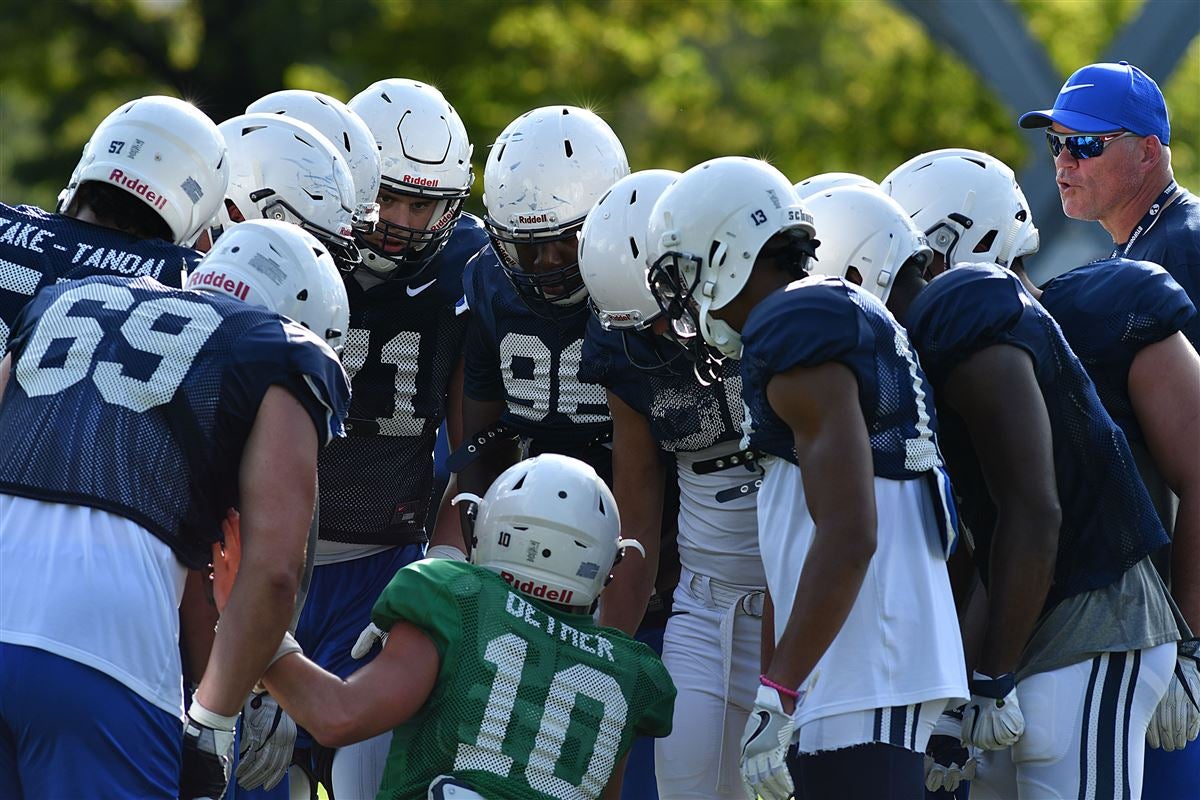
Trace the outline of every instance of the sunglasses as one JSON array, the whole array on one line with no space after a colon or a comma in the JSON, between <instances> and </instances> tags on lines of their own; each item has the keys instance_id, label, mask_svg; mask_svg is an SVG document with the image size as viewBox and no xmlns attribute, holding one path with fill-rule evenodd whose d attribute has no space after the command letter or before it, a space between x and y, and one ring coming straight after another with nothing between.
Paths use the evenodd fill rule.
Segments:
<instances>
[{"instance_id":1,"label":"sunglasses","mask_svg":"<svg viewBox=\"0 0 1200 800\"><path fill-rule=\"evenodd\" d=\"M1104 134L1061 134L1047 129L1046 134L1047 143L1052 156L1056 158L1065 147L1074 158L1081 160L1100 156L1112 142L1125 137L1138 136L1134 133L1129 131Z\"/></svg>"}]
</instances>

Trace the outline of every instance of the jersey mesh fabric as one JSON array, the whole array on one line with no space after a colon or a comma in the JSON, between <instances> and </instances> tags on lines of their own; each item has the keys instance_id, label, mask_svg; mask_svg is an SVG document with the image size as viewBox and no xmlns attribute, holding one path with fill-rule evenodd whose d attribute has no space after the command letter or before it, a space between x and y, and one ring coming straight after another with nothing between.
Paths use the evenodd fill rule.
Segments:
<instances>
[{"instance_id":1,"label":"jersey mesh fabric","mask_svg":"<svg viewBox=\"0 0 1200 800\"><path fill-rule=\"evenodd\" d=\"M442 773L455 775L492 800L552 800L598 798L615 764L639 733L662 737L670 731L675 690L659 658L647 647L613 629L597 627L589 616L566 613L513 590L497 574L459 561L425 560L401 569L378 601L371 617L385 630L401 619L420 627L434 642L442 659L435 689L417 715L396 729L378 799L422 798L431 780Z\"/></svg>"},{"instance_id":2,"label":"jersey mesh fabric","mask_svg":"<svg viewBox=\"0 0 1200 800\"><path fill-rule=\"evenodd\" d=\"M468 264L463 286L473 314L465 348L464 394L480 401L505 400L500 420L521 435L533 439L537 450L559 452L604 438L612 429L604 389L581 379L584 336L590 315L586 304L555 317L539 315L518 296L491 247L482 249Z\"/></svg>"},{"instance_id":3,"label":"jersey mesh fabric","mask_svg":"<svg viewBox=\"0 0 1200 800\"><path fill-rule=\"evenodd\" d=\"M1068 596L1109 585L1130 567L1168 541L1140 478L1126 438L1102 406L1094 386L1051 315L1029 295L1014 274L988 264L957 267L932 281L909 310L909 329L935 387L941 386L954 368L975 353L995 345L1015 346L1030 354L1051 425L1057 487L1063 514L1054 578L1047 602L1049 606ZM997 514L960 417L952 409L941 407L944 436L965 520L975 536L981 574L987 576L987 557Z\"/></svg>"},{"instance_id":4,"label":"jersey mesh fabric","mask_svg":"<svg viewBox=\"0 0 1200 800\"><path fill-rule=\"evenodd\" d=\"M1111 259L1083 266L1057 277L1045 285L1039 300L1059 324L1071 348L1080 359L1094 383L1103 405L1132 443L1144 444L1145 439L1133 408L1128 388L1129 373L1133 362L1141 350L1182 330L1196 315L1196 309L1180 285L1159 265L1122 259Z\"/></svg>"},{"instance_id":5,"label":"jersey mesh fabric","mask_svg":"<svg viewBox=\"0 0 1200 800\"><path fill-rule=\"evenodd\" d=\"M30 206L11 207L0 203L0 351L19 312L37 291L63 280L106 274L130 277L147 275L175 288L181 287L183 271L192 267L201 258L198 252L160 240L140 240L126 233L88 223Z\"/></svg>"},{"instance_id":6,"label":"jersey mesh fabric","mask_svg":"<svg viewBox=\"0 0 1200 800\"><path fill-rule=\"evenodd\" d=\"M25 309L13 333L14 368L0 413L5 448L0 449L0 491L41 500L89 505L132 519L170 546L184 564L195 569L206 565L226 509L237 503L237 479L242 450L264 394L272 384L283 385L304 405L316 425L321 443L340 433L349 390L334 352L307 330L269 312L220 295L169 289L152 280L98 277L46 289ZM159 347L155 353L136 345Z\"/></svg>"},{"instance_id":7,"label":"jersey mesh fabric","mask_svg":"<svg viewBox=\"0 0 1200 800\"><path fill-rule=\"evenodd\" d=\"M351 307L351 328L341 357L352 380L353 396L346 427L348 436L322 451L320 465L321 540L332 542L375 545L397 545L425 541L424 524L433 489L433 451L438 429L444 419L450 380L461 355L469 317L460 308L464 264L487 240L482 224L472 215L462 215L447 245L414 286L394 279L364 290L353 275L345 280Z\"/></svg>"},{"instance_id":8,"label":"jersey mesh fabric","mask_svg":"<svg viewBox=\"0 0 1200 800\"><path fill-rule=\"evenodd\" d=\"M641 364L653 363L658 356L644 337L653 334L631 334L624 337L620 331L605 331L594 315L588 324L583 353L582 380L603 386L648 420L652 434L662 449L668 452L696 452L725 441L739 441L742 435L741 382L737 360L728 359L721 365L721 380L705 388L696 381L689 362L681 358L676 361L677 371L661 369L652 372L639 369L633 365L626 351L628 346Z\"/></svg>"},{"instance_id":9,"label":"jersey mesh fabric","mask_svg":"<svg viewBox=\"0 0 1200 800\"><path fill-rule=\"evenodd\" d=\"M742 332L744 349L741 365L744 399L753 419L752 445L796 464L793 435L789 427L775 414L767 399L767 385L774 376L796 367L813 367L834 361L851 369L858 385L858 398L870 437L875 475L894 480L912 479L941 466L941 457L934 438L937 428L929 384L909 346L907 335L879 300L839 278L810 278L795 282L769 296L753 309Z\"/></svg>"}]
</instances>

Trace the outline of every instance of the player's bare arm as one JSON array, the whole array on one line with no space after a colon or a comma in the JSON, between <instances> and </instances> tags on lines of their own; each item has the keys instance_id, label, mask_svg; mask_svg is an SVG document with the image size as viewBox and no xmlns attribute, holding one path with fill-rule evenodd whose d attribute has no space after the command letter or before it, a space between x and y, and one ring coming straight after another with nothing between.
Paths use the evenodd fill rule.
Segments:
<instances>
[{"instance_id":1,"label":"player's bare arm","mask_svg":"<svg viewBox=\"0 0 1200 800\"><path fill-rule=\"evenodd\" d=\"M289 623L303 565L305 545L315 501L315 480L318 449L317 433L307 412L289 391L273 385L264 396L241 461L239 483L241 504L242 558L238 579L221 617L207 669L195 696L204 707L224 715L235 715L277 647Z\"/></svg>"},{"instance_id":2,"label":"player's bare arm","mask_svg":"<svg viewBox=\"0 0 1200 800\"><path fill-rule=\"evenodd\" d=\"M661 541L664 471L647 419L610 391L608 401L613 421L613 456L614 494L621 512L623 538L635 539L646 548L645 558L623 559L613 570L614 591L605 593L601 605L601 625L616 627L632 635L640 624L650 598L654 593Z\"/></svg>"},{"instance_id":3,"label":"player's bare arm","mask_svg":"<svg viewBox=\"0 0 1200 800\"><path fill-rule=\"evenodd\" d=\"M469 552L469 545L464 536L460 516L452 511L451 500L459 492L457 476L452 474L443 494L428 546L430 550L436 547L448 546L453 547L465 553ZM449 452L455 452L462 442L462 414L464 371L464 360L460 357L451 377L447 397L446 424Z\"/></svg>"},{"instance_id":4,"label":"player's bare arm","mask_svg":"<svg viewBox=\"0 0 1200 800\"><path fill-rule=\"evenodd\" d=\"M977 670L988 675L1000 675L1014 671L1045 602L1054 574L1061 514L1055 478L1050 421L1028 354L1010 345L996 345L978 351L951 372L945 386L945 398L964 421L997 511L997 526L991 546L987 627Z\"/></svg>"},{"instance_id":5,"label":"player's bare arm","mask_svg":"<svg viewBox=\"0 0 1200 800\"><path fill-rule=\"evenodd\" d=\"M855 601L876 547L876 510L872 453L866 427L859 405L857 380L848 368L835 362L811 368L798 367L774 376L767 387L768 400L776 414L792 429L809 510L816 526L813 543L799 576L797 592L790 618L778 641L766 677L785 686L801 686L840 630ZM790 714L793 698L781 696Z\"/></svg>"},{"instance_id":6,"label":"player's bare arm","mask_svg":"<svg viewBox=\"0 0 1200 800\"><path fill-rule=\"evenodd\" d=\"M1200 631L1200 458L1196 457L1200 449L1200 356L1180 331L1142 349L1132 362L1128 380L1129 394L1149 449L1159 470L1179 501L1173 536L1171 574L1172 593L1191 629Z\"/></svg>"},{"instance_id":7,"label":"player's bare arm","mask_svg":"<svg viewBox=\"0 0 1200 800\"><path fill-rule=\"evenodd\" d=\"M3 401L3 396L6 389L11 370L12 356L7 354L0 363L0 405Z\"/></svg>"},{"instance_id":8,"label":"player's bare arm","mask_svg":"<svg viewBox=\"0 0 1200 800\"><path fill-rule=\"evenodd\" d=\"M406 721L422 706L435 686L441 657L431 639L416 626L402 622L393 625L380 655L345 681L298 653L283 657L264 674L263 681L272 695L296 722L311 732L320 743L329 747L342 747L387 731Z\"/></svg>"}]
</instances>

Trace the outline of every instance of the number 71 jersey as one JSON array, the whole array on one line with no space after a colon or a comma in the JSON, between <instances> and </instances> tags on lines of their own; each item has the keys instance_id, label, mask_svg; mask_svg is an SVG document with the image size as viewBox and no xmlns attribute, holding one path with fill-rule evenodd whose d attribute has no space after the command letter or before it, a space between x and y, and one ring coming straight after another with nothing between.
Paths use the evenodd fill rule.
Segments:
<instances>
[{"instance_id":1,"label":"number 71 jersey","mask_svg":"<svg viewBox=\"0 0 1200 800\"><path fill-rule=\"evenodd\" d=\"M400 569L375 605L371 618L383 630L402 620L421 628L436 645L441 659L436 687L417 715L395 729L378 799L422 798L429 783L440 774L454 774L490 800L592 800L600 796L615 766L638 735L664 736L670 733L676 690L657 654L616 629L596 626L590 615L571 614L516 591L494 572L469 564L445 560L424 560Z\"/></svg>"},{"instance_id":2,"label":"number 71 jersey","mask_svg":"<svg viewBox=\"0 0 1200 800\"><path fill-rule=\"evenodd\" d=\"M14 363L0 411L0 493L97 508L128 518L168 545L183 564L194 569L205 566L227 507L237 504L238 474L242 452L267 389L279 384L297 398L315 424L320 445L340 435L349 397L348 381L335 354L322 340L298 324L258 307L215 293L171 289L150 278L95 277L51 287L39 293L18 318L9 345Z\"/></svg>"}]
</instances>

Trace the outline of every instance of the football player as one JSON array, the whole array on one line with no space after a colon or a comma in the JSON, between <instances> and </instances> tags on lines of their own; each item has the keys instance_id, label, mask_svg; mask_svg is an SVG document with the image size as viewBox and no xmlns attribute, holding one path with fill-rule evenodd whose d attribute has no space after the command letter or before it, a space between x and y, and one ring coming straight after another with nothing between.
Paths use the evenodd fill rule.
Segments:
<instances>
[{"instance_id":1,"label":"football player","mask_svg":"<svg viewBox=\"0 0 1200 800\"><path fill-rule=\"evenodd\" d=\"M321 453L319 537L312 580L295 634L317 664L344 678L364 663L352 657L360 634L370 623L370 608L399 567L423 557L428 513L441 499L433 484L432 450L439 427L448 419L455 445L460 435L461 355L468 316L463 302L462 277L466 261L487 243L481 221L461 210L472 185L471 144L458 113L434 86L394 77L374 83L348 102L346 113L363 122L379 152L382 173L370 201L379 203L378 219L372 227L356 226L356 263L342 276L350 303L350 327L342 358L354 388L345 437ZM288 778L296 795L314 797L318 781L341 797L373 797L379 786L391 732L337 751L315 744L303 729L296 740L296 766ZM274 764L274 771L256 771L247 784L274 784L288 759L276 758L275 750L287 742L276 733L259 745L259 762ZM462 535L454 524L428 553L464 557ZM292 103L287 115L315 119L316 105ZM356 653L367 661L375 656L366 639ZM259 103L277 107L280 99L268 97ZM341 109L330 102L320 110Z\"/></svg>"},{"instance_id":2,"label":"football player","mask_svg":"<svg viewBox=\"0 0 1200 800\"><path fill-rule=\"evenodd\" d=\"M244 698L274 652L293 610L313 503L318 448L341 433L350 387L335 353L347 325L346 297L330 255L315 239L289 224L252 222L226 235L189 276L188 291L169 288L150 278L96 277L48 288L38 295L17 321L0 372L0 435L6 444L0 457L0 790L4 797L220 797L226 788L236 720ZM177 611L186 569L204 568L216 550L226 508L240 507L246 577L227 600L207 667L184 719Z\"/></svg>"},{"instance_id":3,"label":"football player","mask_svg":"<svg viewBox=\"0 0 1200 800\"><path fill-rule=\"evenodd\" d=\"M929 283L906 308L910 296L892 292L887 302L908 329L937 399L941 435L988 598L979 654L973 657L970 701L963 710L962 742L984 750L971 797L1035 798L1076 796L1098 786L1098 796L1139 795L1146 726L1171 674L1179 632L1168 597L1147 556L1167 540L1136 472L1124 436L1102 408L1093 386L1049 315L1031 298L1015 275L992 263L952 268ZM1024 220L1013 213L1003 224L980 215L980 242L958 241L979 257L992 245L1010 254L1031 243L1018 235ZM866 260L817 266L843 276L852 266L862 273L863 287L884 297L886 282L878 279ZM825 208L834 208L847 189L833 189L824 200ZM895 216L910 222L906 210L896 206ZM1000 225L991 237L984 220Z\"/></svg>"},{"instance_id":4,"label":"football player","mask_svg":"<svg viewBox=\"0 0 1200 800\"><path fill-rule=\"evenodd\" d=\"M794 790L804 797L912 798L923 789L923 751L933 723L946 705L967 698L962 652L945 563L955 541L955 517L937 443L928 385L904 333L877 299L842 279L803 279L816 248L814 223L785 177L763 161L731 157L708 161L687 171L655 204L648 235L651 287L681 333L695 331L729 358L740 358L743 395L751 419L750 445L769 453L757 504L759 539L773 611L774 651L767 662L742 742L742 771L749 788L768 800L785 800ZM794 740L799 756L786 756Z\"/></svg>"},{"instance_id":5,"label":"football player","mask_svg":"<svg viewBox=\"0 0 1200 800\"><path fill-rule=\"evenodd\" d=\"M0 257L6 266L0 272L0 343L2 347L19 312L37 291L64 279L101 274L153 277L170 286L181 288L184 274L201 256L189 247L216 212L228 181L224 142L214 123L194 106L172 97L148 96L124 104L105 118L89 140L54 213L25 205L14 207L0 204Z\"/></svg>"},{"instance_id":6,"label":"football player","mask_svg":"<svg viewBox=\"0 0 1200 800\"><path fill-rule=\"evenodd\" d=\"M449 461L462 489L481 494L497 474L523 455L553 452L574 456L592 465L607 480L611 480L611 419L604 388L581 380L583 341L589 317L586 287L579 273L577 235L589 210L629 169L623 146L609 126L593 112L573 106L549 106L528 111L509 124L492 145L484 171L486 224L492 243L469 264L464 285L473 316L466 344L463 427L467 440ZM670 593L674 586L670 559L656 559L652 549L649 568L658 565L660 591L653 596L638 638L659 649ZM629 771L628 797L643 800L654 798L652 740L646 739L635 748Z\"/></svg>"},{"instance_id":7,"label":"football player","mask_svg":"<svg viewBox=\"0 0 1200 800\"><path fill-rule=\"evenodd\" d=\"M943 261L954 256L951 240L961 252L1011 268L1059 324L1068 343L1086 369L1106 410L1126 435L1142 477L1168 532L1174 528L1170 571L1172 592L1193 632L1200 628L1200 558L1195 543L1200 541L1200 466L1194 455L1200 421L1200 362L1183 331L1196 312L1185 292L1160 266L1118 258L1103 260L1073 269L1038 288L1028 277L1023 261L1037 250L1038 241L1028 204L1010 168L985 152L950 149L921 154L890 173L883 187L912 212L919 227L944 232L935 244ZM1181 653L1170 688L1156 710L1147 733L1149 744L1170 751L1181 749L1200 731L1200 686L1194 640L1180 645ZM1186 757L1170 757L1152 765L1147 752L1145 796L1166 797L1180 796L1194 773ZM1172 491L1180 497L1178 518L1174 514ZM1192 749L1192 758L1200 757L1200 749Z\"/></svg>"},{"instance_id":8,"label":"football player","mask_svg":"<svg viewBox=\"0 0 1200 800\"><path fill-rule=\"evenodd\" d=\"M518 463L503 473L482 498L462 494L477 506L471 564L445 559L426 559L398 570L371 612L375 625L389 633L378 657L346 680L321 668L286 643L262 680L286 709L320 741L339 746L395 729L378 798L394 799L420 797L504 800L550 800L565 797L598 799L637 734L660 736L669 733L675 690L657 655L619 630L596 626L589 612L622 548L638 543L620 539L619 513L611 492L593 469L575 459L547 454Z\"/></svg>"},{"instance_id":9,"label":"football player","mask_svg":"<svg viewBox=\"0 0 1200 800\"><path fill-rule=\"evenodd\" d=\"M682 571L664 636L663 660L679 692L671 735L655 741L655 771L660 799L744 798L738 762L738 742L754 699L754 682L759 670L765 578L758 550L755 497L761 472L755 462L756 453L741 449L741 384L735 360L724 360L715 379L702 386L694 377L692 362L677 343L662 337L669 325L646 283L646 235L651 209L661 193L680 173L649 169L619 180L589 213L580 235L579 262L594 313L584 341L582 378L606 386L613 423L613 487L622 515L622 533L655 550L662 530L664 467L659 450L673 453L679 496L677 535ZM627 559L614 572L614 587L601 602L601 621L629 630L637 627L655 585L650 559Z\"/></svg>"}]
</instances>

